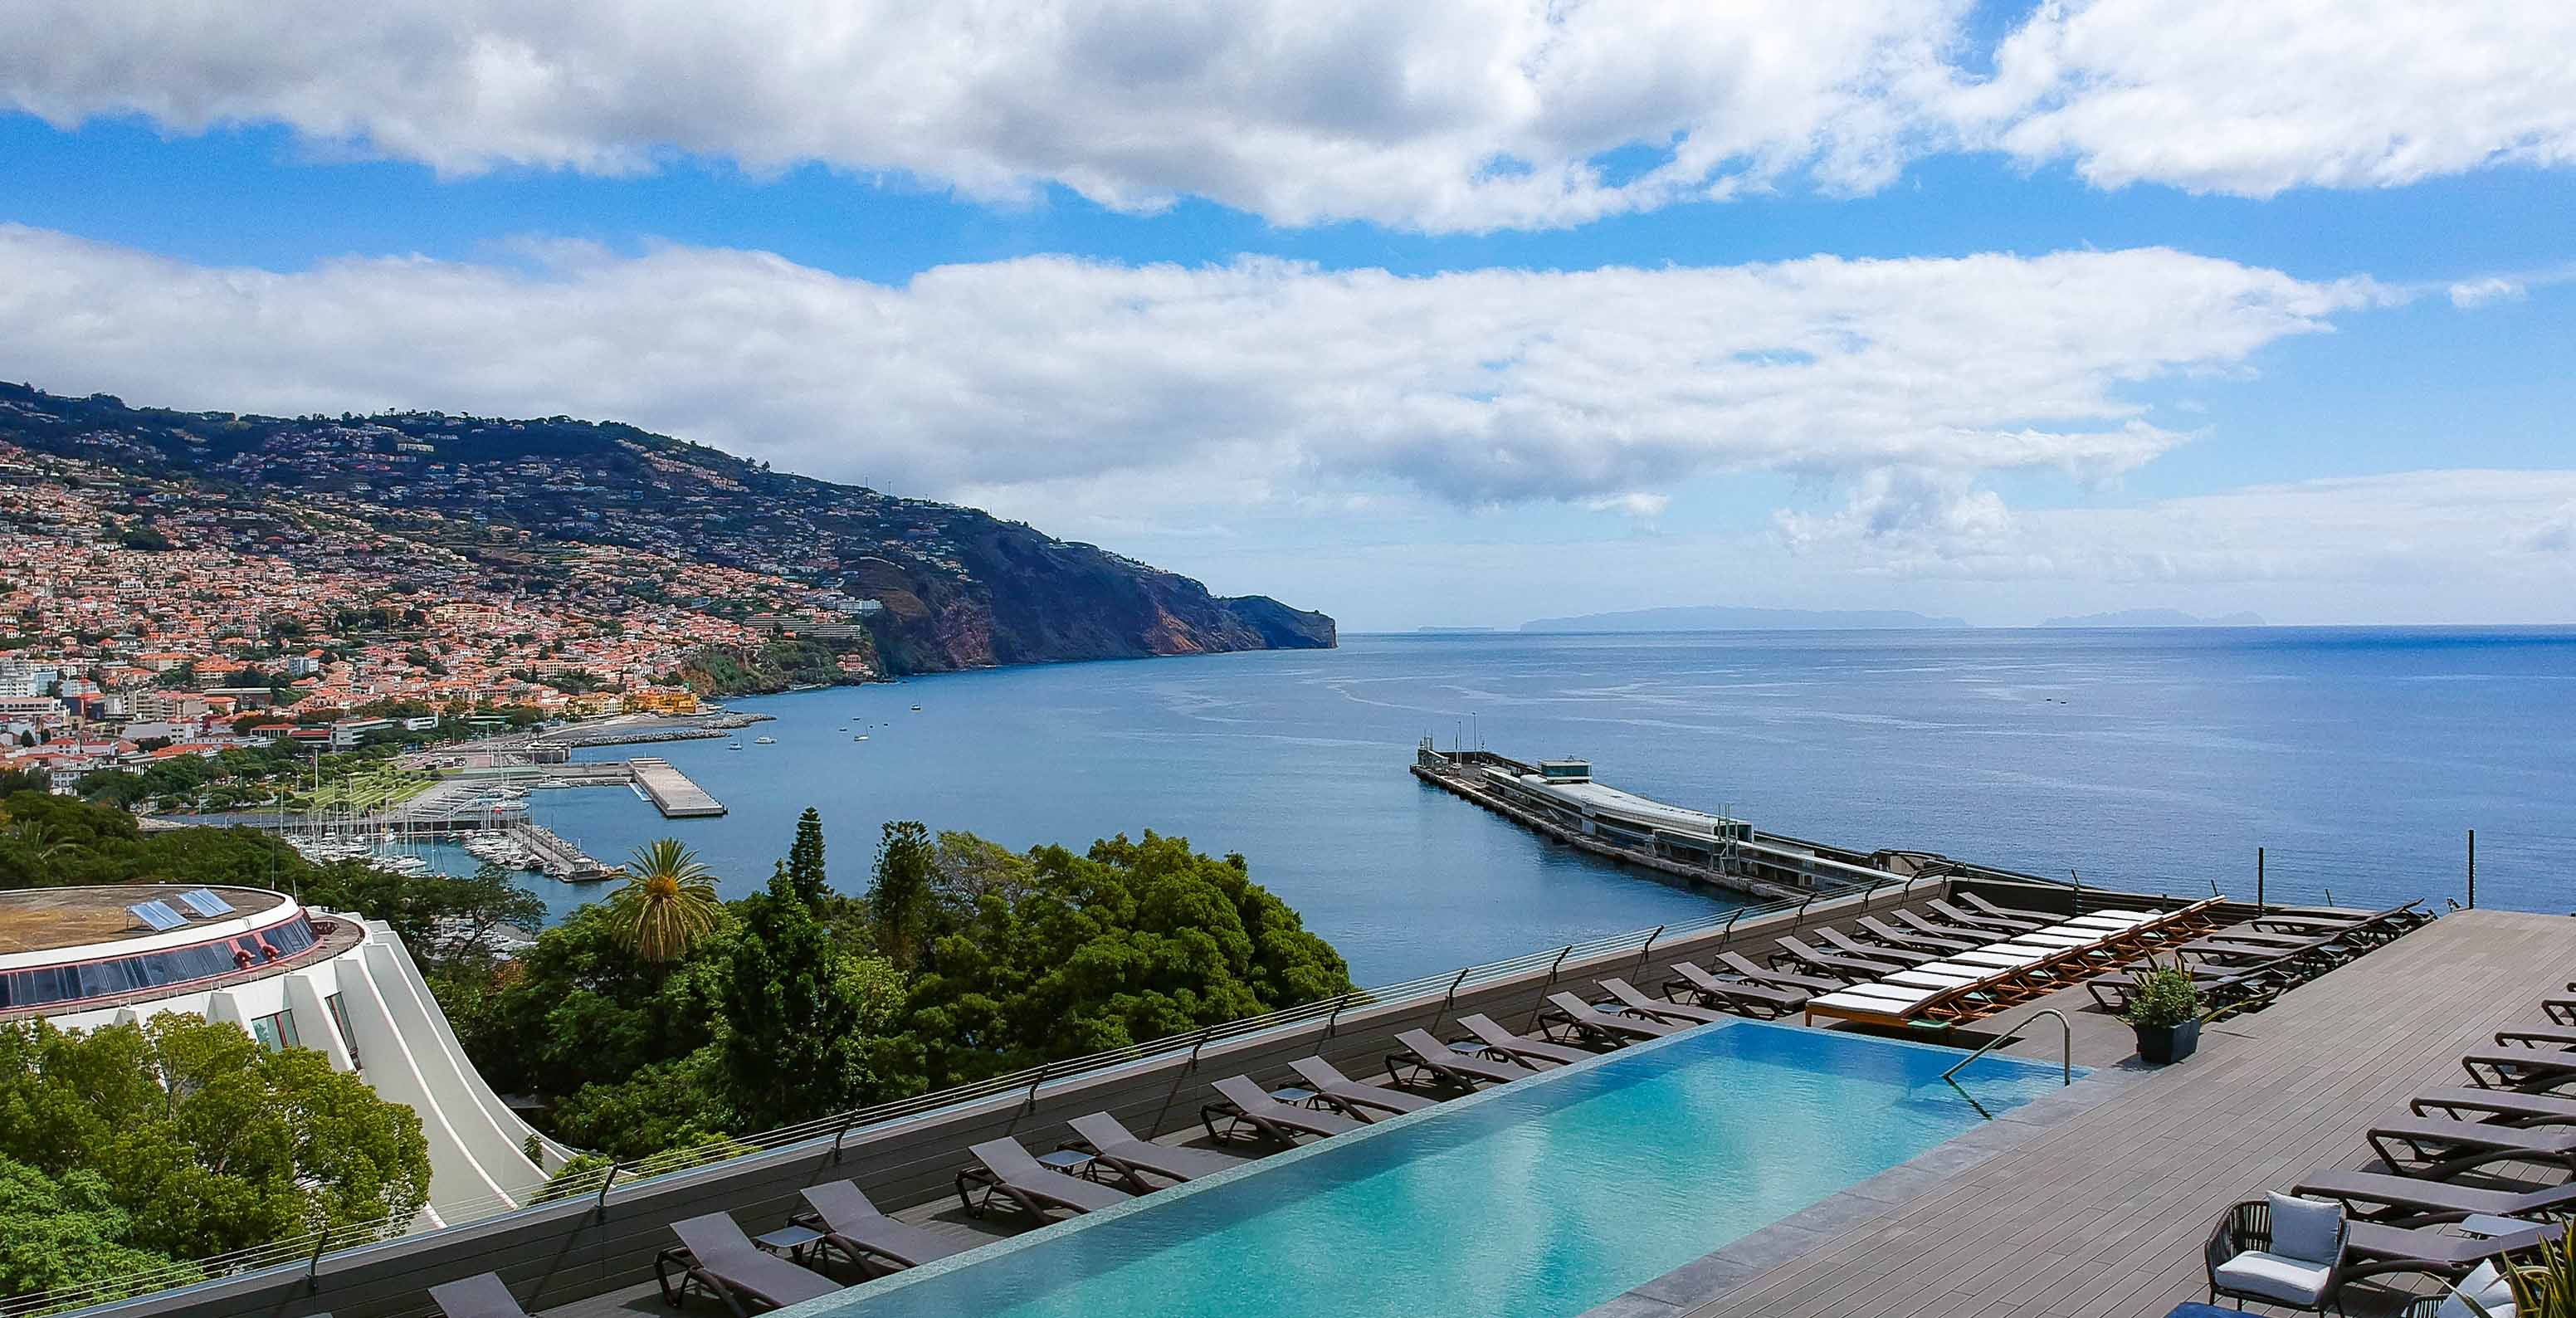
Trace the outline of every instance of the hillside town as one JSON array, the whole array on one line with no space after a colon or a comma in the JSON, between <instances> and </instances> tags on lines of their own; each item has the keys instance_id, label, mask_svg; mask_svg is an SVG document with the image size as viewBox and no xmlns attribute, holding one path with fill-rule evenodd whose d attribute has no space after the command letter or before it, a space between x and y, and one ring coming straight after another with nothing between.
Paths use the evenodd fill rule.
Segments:
<instances>
[{"instance_id":1,"label":"hillside town","mask_svg":"<svg viewBox=\"0 0 2576 1318\"><path fill-rule=\"evenodd\" d=\"M877 677L861 622L877 605L760 572L623 547L534 543L511 529L445 525L437 513L406 511L396 532L390 510L350 502L257 497L203 484L160 479L0 444L0 487L8 494L0 543L0 771L34 771L64 791L94 772L289 742L346 750L378 735L629 712L690 713L707 683L691 667L711 655L753 651L784 636L823 635L838 641L837 680Z\"/></svg>"}]
</instances>

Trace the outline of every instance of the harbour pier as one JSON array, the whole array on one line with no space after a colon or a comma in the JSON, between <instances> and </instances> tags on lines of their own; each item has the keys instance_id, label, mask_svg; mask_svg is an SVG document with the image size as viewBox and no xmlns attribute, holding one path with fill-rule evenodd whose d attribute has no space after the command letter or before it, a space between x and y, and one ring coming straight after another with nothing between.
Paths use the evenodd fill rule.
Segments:
<instances>
[{"instance_id":1,"label":"harbour pier","mask_svg":"<svg viewBox=\"0 0 2576 1318\"><path fill-rule=\"evenodd\" d=\"M1706 885L1758 900L1793 899L1970 868L1933 853L1887 850L1861 852L1758 830L1746 821L1662 803L1593 781L1590 761L1569 758L1527 763L1481 749L1438 750L1426 737L1410 770L1418 779L1492 811L1560 843L1632 866L1685 886Z\"/></svg>"},{"instance_id":2,"label":"harbour pier","mask_svg":"<svg viewBox=\"0 0 2576 1318\"><path fill-rule=\"evenodd\" d=\"M695 818L720 816L727 813L726 807L664 759L637 756L629 761L633 781L641 793L667 818Z\"/></svg>"},{"instance_id":3,"label":"harbour pier","mask_svg":"<svg viewBox=\"0 0 2576 1318\"><path fill-rule=\"evenodd\" d=\"M550 877L577 882L604 880L621 876L624 871L595 859L543 826L522 818L507 826L508 835L525 847L535 859L540 870Z\"/></svg>"}]
</instances>

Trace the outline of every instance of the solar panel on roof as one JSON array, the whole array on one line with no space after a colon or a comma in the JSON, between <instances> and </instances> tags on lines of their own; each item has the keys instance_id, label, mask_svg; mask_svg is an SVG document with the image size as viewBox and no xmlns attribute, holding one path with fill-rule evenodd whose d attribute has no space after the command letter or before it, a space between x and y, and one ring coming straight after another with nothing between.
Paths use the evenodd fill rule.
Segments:
<instances>
[{"instance_id":1,"label":"solar panel on roof","mask_svg":"<svg viewBox=\"0 0 2576 1318\"><path fill-rule=\"evenodd\" d=\"M209 889L200 888L179 895L176 899L200 917L213 917L233 912L235 908Z\"/></svg>"},{"instance_id":2,"label":"solar panel on roof","mask_svg":"<svg viewBox=\"0 0 2576 1318\"><path fill-rule=\"evenodd\" d=\"M130 906L126 908L155 932L166 931L183 927L188 921L162 901L155 900Z\"/></svg>"}]
</instances>

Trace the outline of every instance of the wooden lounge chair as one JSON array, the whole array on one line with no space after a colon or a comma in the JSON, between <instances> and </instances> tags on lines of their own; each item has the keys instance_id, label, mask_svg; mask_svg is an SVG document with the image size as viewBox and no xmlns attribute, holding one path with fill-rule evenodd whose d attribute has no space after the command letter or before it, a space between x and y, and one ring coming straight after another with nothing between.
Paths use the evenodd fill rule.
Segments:
<instances>
[{"instance_id":1,"label":"wooden lounge chair","mask_svg":"<svg viewBox=\"0 0 2576 1318\"><path fill-rule=\"evenodd\" d=\"M670 1224L681 1245L661 1251L655 1261L656 1280L665 1302L680 1307L692 1286L721 1299L738 1318L747 1318L747 1302L774 1309L833 1294L844 1288L827 1277L758 1249L727 1213L716 1212Z\"/></svg>"},{"instance_id":2,"label":"wooden lounge chair","mask_svg":"<svg viewBox=\"0 0 2576 1318\"><path fill-rule=\"evenodd\" d=\"M2429 1116L2438 1112L2455 1118L2491 1120L2513 1125L2532 1125L2576 1123L2576 1098L2473 1087L2455 1087L2431 1090L2410 1100L2410 1110L2419 1116ZM2462 1118L2462 1114L2484 1115Z\"/></svg>"},{"instance_id":3,"label":"wooden lounge chair","mask_svg":"<svg viewBox=\"0 0 2576 1318\"><path fill-rule=\"evenodd\" d=\"M531 1318L511 1294L497 1274L488 1272L474 1276L429 1287L429 1297L445 1318Z\"/></svg>"},{"instance_id":4,"label":"wooden lounge chair","mask_svg":"<svg viewBox=\"0 0 2576 1318\"><path fill-rule=\"evenodd\" d=\"M2307 1197L2343 1200L2348 1206L2371 1206L2363 1216L2404 1222L2476 1214L2513 1217L2531 1214L2561 1215L2576 1207L2576 1183L2517 1191L2378 1172L2331 1169L2310 1174L2298 1184L2294 1192Z\"/></svg>"},{"instance_id":5,"label":"wooden lounge chair","mask_svg":"<svg viewBox=\"0 0 2576 1318\"><path fill-rule=\"evenodd\" d=\"M1601 1011L1570 993L1559 992L1547 995L1547 1001L1553 1009L1543 1018L1552 1025L1572 1031L1581 1038L1614 1047L1628 1041L1665 1037L1685 1027L1647 1018Z\"/></svg>"},{"instance_id":6,"label":"wooden lounge chair","mask_svg":"<svg viewBox=\"0 0 2576 1318\"><path fill-rule=\"evenodd\" d=\"M1833 991L1847 982L1841 978L1810 975L1758 963L1739 953L1723 950L1712 958L1723 968L1719 975L1731 975L1751 982L1812 993ZM1700 968L1691 962L1676 962L1673 968L1676 974L1700 973Z\"/></svg>"},{"instance_id":7,"label":"wooden lounge chair","mask_svg":"<svg viewBox=\"0 0 2576 1318\"><path fill-rule=\"evenodd\" d=\"M822 1243L869 1273L887 1273L916 1266L974 1248L979 1242L898 1220L879 1211L854 1182L843 1180L814 1185L800 1191L809 1209L791 1218L791 1223L822 1232Z\"/></svg>"},{"instance_id":8,"label":"wooden lounge chair","mask_svg":"<svg viewBox=\"0 0 2576 1318\"><path fill-rule=\"evenodd\" d=\"M1277 1100L1247 1076L1238 1075L1213 1082L1220 1101L1203 1106L1201 1116L1212 1140L1239 1139L1247 1128L1260 1138L1293 1148L1301 1135L1327 1137L1360 1129L1362 1124L1346 1116L1294 1106ZM1226 1123L1222 1131L1217 1124L1221 1117Z\"/></svg>"},{"instance_id":9,"label":"wooden lounge chair","mask_svg":"<svg viewBox=\"0 0 2576 1318\"><path fill-rule=\"evenodd\" d=\"M983 1217L997 1197L1044 1222L1052 1209L1077 1215L1114 1206L1134 1198L1126 1191L1053 1170L1040 1163L1012 1137L1006 1136L969 1147L976 1164L956 1173L956 1189L962 1204L971 1215Z\"/></svg>"},{"instance_id":10,"label":"wooden lounge chair","mask_svg":"<svg viewBox=\"0 0 2576 1318\"><path fill-rule=\"evenodd\" d=\"M1387 1056L1388 1078L1400 1084L1409 1082L1398 1067L1408 1068L1415 1072L1415 1081L1427 1076L1450 1088L1473 1091L1479 1082L1504 1083L1535 1073L1532 1068L1507 1060L1496 1060L1455 1051L1422 1029L1400 1031L1396 1037L1403 1050Z\"/></svg>"},{"instance_id":11,"label":"wooden lounge chair","mask_svg":"<svg viewBox=\"0 0 2576 1318\"><path fill-rule=\"evenodd\" d=\"M1290 1065L1310 1089L1337 1109L1358 1120L1373 1121L1382 1116L1399 1115L1436 1106L1438 1101L1426 1096L1352 1080L1319 1056L1294 1060Z\"/></svg>"},{"instance_id":12,"label":"wooden lounge chair","mask_svg":"<svg viewBox=\"0 0 2576 1318\"><path fill-rule=\"evenodd\" d=\"M2026 919L2000 916L1968 910L1944 900L1936 899L1928 903L1929 908L1938 914L1963 926L1994 929L2007 933L2032 931L2058 921L2056 917Z\"/></svg>"},{"instance_id":13,"label":"wooden lounge chair","mask_svg":"<svg viewBox=\"0 0 2576 1318\"><path fill-rule=\"evenodd\" d=\"M1612 977L1599 981L1600 986L1631 1013L1680 1024L1703 1024L1727 1019L1730 1013L1707 1007L1686 1004L1651 997L1622 978ZM1803 994L1790 995L1803 1002Z\"/></svg>"},{"instance_id":14,"label":"wooden lounge chair","mask_svg":"<svg viewBox=\"0 0 2576 1318\"><path fill-rule=\"evenodd\" d=\"M1834 951L1846 956L1871 961L1895 961L1910 965L1941 959L1947 953L1914 949L1863 944L1831 926L1814 930L1818 939Z\"/></svg>"},{"instance_id":15,"label":"wooden lounge chair","mask_svg":"<svg viewBox=\"0 0 2576 1318\"><path fill-rule=\"evenodd\" d=\"M2553 1089L2576 1079L2576 1052L2530 1048L2503 1048L2493 1051L2473 1052L2462 1057L2461 1062L2474 1084L2481 1087L2530 1091Z\"/></svg>"},{"instance_id":16,"label":"wooden lounge chair","mask_svg":"<svg viewBox=\"0 0 2576 1318\"><path fill-rule=\"evenodd\" d=\"M2492 1162L2513 1160L2558 1163L2576 1173L2576 1133L2443 1118L2408 1118L2383 1123L2370 1129L2365 1137L2386 1164L2414 1175L2442 1178Z\"/></svg>"},{"instance_id":17,"label":"wooden lounge chair","mask_svg":"<svg viewBox=\"0 0 2576 1318\"><path fill-rule=\"evenodd\" d=\"M1484 1015L1471 1013L1460 1017L1459 1021L1491 1055L1505 1056L1528 1066L1542 1061L1558 1065L1568 1065L1597 1056L1594 1052L1514 1033Z\"/></svg>"},{"instance_id":18,"label":"wooden lounge chair","mask_svg":"<svg viewBox=\"0 0 2576 1318\"><path fill-rule=\"evenodd\" d=\"M1876 979L1901 969L1902 965L1894 959L1875 959L1853 956L1815 948L1792 934L1776 938L1775 943L1781 950L1772 957L1774 966L1797 965L1829 975L1839 976L1849 983Z\"/></svg>"},{"instance_id":19,"label":"wooden lounge chair","mask_svg":"<svg viewBox=\"0 0 2576 1318\"><path fill-rule=\"evenodd\" d=\"M1136 1137L1109 1113L1100 1112L1073 1119L1070 1124L1079 1141L1077 1147L1092 1154L1097 1164L1117 1173L1138 1194L1158 1188L1158 1182L1147 1179L1147 1173L1177 1184L1244 1165L1245 1160L1207 1150L1164 1146Z\"/></svg>"},{"instance_id":20,"label":"wooden lounge chair","mask_svg":"<svg viewBox=\"0 0 2576 1318\"><path fill-rule=\"evenodd\" d=\"M1678 978L1665 985L1667 998L1686 991L1708 1007L1722 1007L1741 1015L1776 1019L1803 1006L1813 992L1802 988L1782 987L1772 983L1755 983L1710 974L1691 962L1679 962L1673 968ZM1827 991L1844 987L1839 983L1829 983Z\"/></svg>"}]
</instances>

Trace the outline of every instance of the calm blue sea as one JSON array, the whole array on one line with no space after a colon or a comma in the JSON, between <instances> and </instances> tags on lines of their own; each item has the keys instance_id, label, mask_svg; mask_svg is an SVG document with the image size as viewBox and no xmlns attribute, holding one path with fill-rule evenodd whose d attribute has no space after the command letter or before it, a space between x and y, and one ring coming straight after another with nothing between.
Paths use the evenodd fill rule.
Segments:
<instances>
[{"instance_id":1,"label":"calm blue sea","mask_svg":"<svg viewBox=\"0 0 2576 1318\"><path fill-rule=\"evenodd\" d=\"M860 890L880 823L902 817L1019 846L1151 829L1248 856L1255 874L1344 952L1361 982L1387 982L1597 936L1705 916L1720 903L1560 849L1410 778L1405 767L1425 734L1521 756L1585 754L1603 781L1688 806L1725 807L1767 829L1857 847L1920 847L2026 871L2177 892L2253 892L2256 846L2269 847L2269 895L2362 904L2464 895L2466 829L2478 829L2480 904L2575 911L2576 629L2280 629L1353 636L1339 649L990 670L738 702L778 718L755 729L777 745L678 742L655 747L732 808L721 820L667 821L623 788L537 793L536 817L611 861L655 836L680 836L719 869L728 896L758 887L808 804L822 811L836 883ZM592 894L537 880L559 911Z\"/></svg>"}]
</instances>

